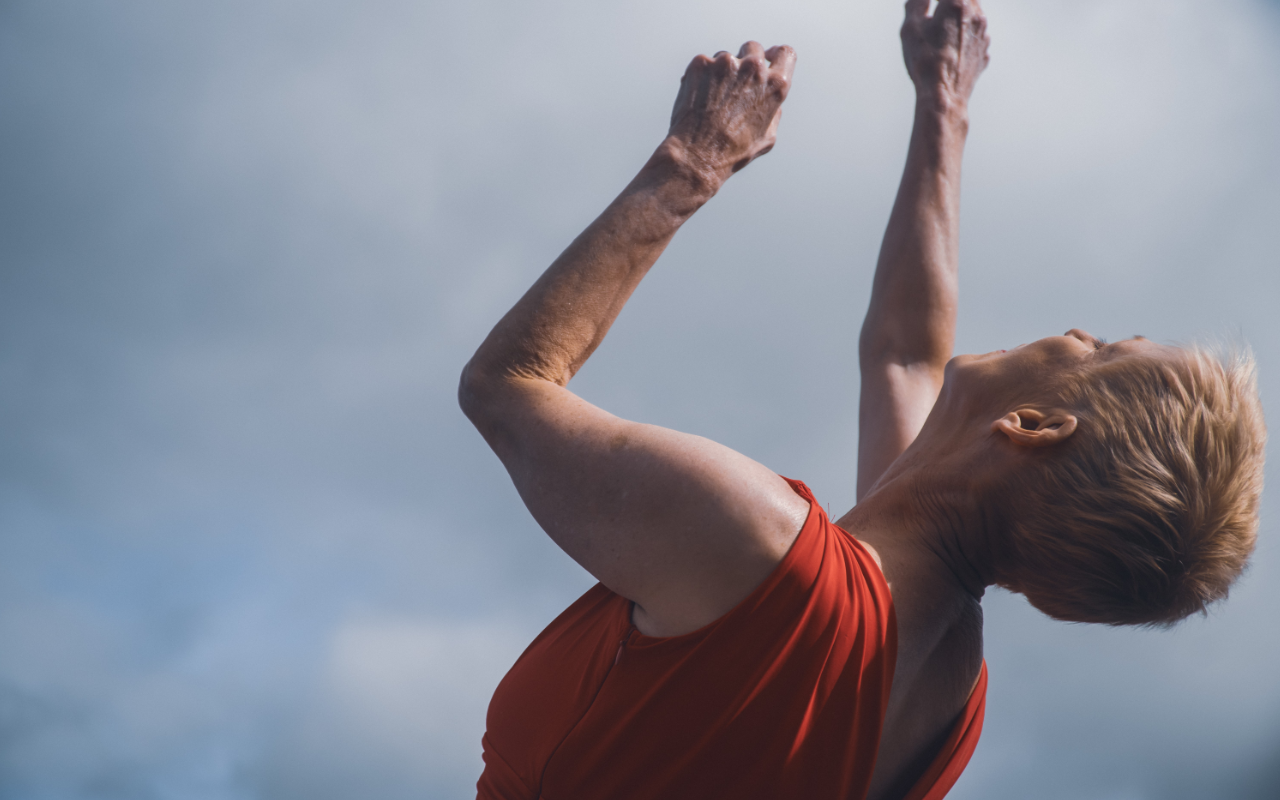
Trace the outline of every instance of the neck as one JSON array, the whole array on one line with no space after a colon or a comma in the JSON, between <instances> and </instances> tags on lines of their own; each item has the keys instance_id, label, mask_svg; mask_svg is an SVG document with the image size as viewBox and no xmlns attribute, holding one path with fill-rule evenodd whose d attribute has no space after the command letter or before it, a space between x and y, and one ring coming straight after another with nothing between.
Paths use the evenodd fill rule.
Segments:
<instances>
[{"instance_id":1,"label":"neck","mask_svg":"<svg viewBox=\"0 0 1280 800\"><path fill-rule=\"evenodd\" d=\"M995 545L999 528L983 501L985 494L969 470L948 468L935 462L931 467L912 468L910 464L895 464L891 474L887 474L856 507L840 520L841 525L877 551L889 576L895 565L909 564L915 569L924 569L935 574L948 584L977 599L982 597L986 587L997 582L999 573L998 549Z\"/></svg>"}]
</instances>

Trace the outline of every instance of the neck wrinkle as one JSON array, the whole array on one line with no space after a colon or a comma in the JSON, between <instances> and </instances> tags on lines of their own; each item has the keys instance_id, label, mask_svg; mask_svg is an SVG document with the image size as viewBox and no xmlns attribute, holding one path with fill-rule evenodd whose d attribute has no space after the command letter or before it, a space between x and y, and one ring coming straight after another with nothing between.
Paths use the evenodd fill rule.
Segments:
<instances>
[{"instance_id":1,"label":"neck wrinkle","mask_svg":"<svg viewBox=\"0 0 1280 800\"><path fill-rule=\"evenodd\" d=\"M965 592L976 600L983 598L986 588L998 582L999 570L993 544L998 523L989 512L971 478L965 477L954 478L940 470L913 470L896 477L875 492L872 501L897 522L912 545L929 553Z\"/></svg>"},{"instance_id":2,"label":"neck wrinkle","mask_svg":"<svg viewBox=\"0 0 1280 800\"><path fill-rule=\"evenodd\" d=\"M981 600L987 587L995 583L996 570L990 544L989 517L976 493L969 489L954 489L929 492L921 490L916 503L921 518L922 542L951 573L959 585L976 600Z\"/></svg>"}]
</instances>

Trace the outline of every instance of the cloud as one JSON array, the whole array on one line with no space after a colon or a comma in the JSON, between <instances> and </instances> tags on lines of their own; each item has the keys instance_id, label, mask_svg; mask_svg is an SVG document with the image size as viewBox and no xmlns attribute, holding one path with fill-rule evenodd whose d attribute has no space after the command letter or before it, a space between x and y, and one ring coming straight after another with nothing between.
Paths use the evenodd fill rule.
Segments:
<instances>
[{"instance_id":1,"label":"cloud","mask_svg":"<svg viewBox=\"0 0 1280 800\"><path fill-rule=\"evenodd\" d=\"M676 81L689 57L755 38L792 43L801 55L777 150L739 175L681 233L574 387L617 413L710 436L809 483L834 510L853 501L855 336L910 128L911 93L897 54L898 3L513 3L226 3L197 7L140 1L106 6L22 1L0 6L0 247L0 689L0 794L36 798L454 797L474 784L486 695L526 642L592 581L540 535L493 458L453 405L456 373L489 326L629 177L662 135ZM989 1L995 60L975 99L964 196L961 349L983 351L1080 326L1111 337L1142 333L1162 340L1239 332L1258 349L1267 399L1280 339L1274 316L1280 77L1274 4L1088 1L1054 7ZM954 797L1200 797L1210 784L1246 798L1272 791L1280 700L1265 665L1276 663L1277 547L1265 537L1253 569L1225 607L1170 634L1105 631L1050 623L1007 594L987 600L991 695L987 734Z\"/></svg>"},{"instance_id":2,"label":"cloud","mask_svg":"<svg viewBox=\"0 0 1280 800\"><path fill-rule=\"evenodd\" d=\"M454 797L474 793L474 783L482 768L477 744L484 731L483 710L499 680L527 643L527 631L491 621L477 623L429 622L418 619L366 619L345 621L334 631L311 707L279 738L259 784L267 797L336 798L364 795L383 797Z\"/></svg>"}]
</instances>

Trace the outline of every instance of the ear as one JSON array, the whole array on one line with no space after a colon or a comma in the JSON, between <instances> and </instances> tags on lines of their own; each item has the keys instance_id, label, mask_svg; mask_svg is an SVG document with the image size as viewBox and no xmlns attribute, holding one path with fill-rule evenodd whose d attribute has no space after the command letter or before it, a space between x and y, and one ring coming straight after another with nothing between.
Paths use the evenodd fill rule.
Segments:
<instances>
[{"instance_id":1,"label":"ear","mask_svg":"<svg viewBox=\"0 0 1280 800\"><path fill-rule=\"evenodd\" d=\"M1028 407L1015 410L992 423L992 431L1007 436L1012 443L1025 447L1042 447L1056 445L1069 439L1079 425L1077 419L1073 414L1061 409L1044 410Z\"/></svg>"}]
</instances>

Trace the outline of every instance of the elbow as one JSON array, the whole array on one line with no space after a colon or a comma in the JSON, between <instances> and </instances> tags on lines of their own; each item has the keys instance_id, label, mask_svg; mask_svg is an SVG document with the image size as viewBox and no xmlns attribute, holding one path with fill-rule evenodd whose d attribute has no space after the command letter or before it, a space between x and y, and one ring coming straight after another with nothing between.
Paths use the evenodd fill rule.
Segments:
<instances>
[{"instance_id":1,"label":"elbow","mask_svg":"<svg viewBox=\"0 0 1280 800\"><path fill-rule=\"evenodd\" d=\"M476 430L495 451L501 453L503 444L507 439L508 425L504 417L510 410L502 408L503 398L500 380L496 380L480 366L476 364L474 358L462 368L458 384L457 395L459 407Z\"/></svg>"},{"instance_id":2,"label":"elbow","mask_svg":"<svg viewBox=\"0 0 1280 800\"><path fill-rule=\"evenodd\" d=\"M464 415L478 427L484 414L484 409L487 404L486 398L490 393L480 371L476 367L473 361L469 361L463 368L460 375L457 393L458 404Z\"/></svg>"},{"instance_id":3,"label":"elbow","mask_svg":"<svg viewBox=\"0 0 1280 800\"><path fill-rule=\"evenodd\" d=\"M864 369L889 364L905 364L914 360L915 354L909 342L904 341L903 337L894 335L882 329L869 331L864 328L859 339L858 353L860 366Z\"/></svg>"},{"instance_id":4,"label":"elbow","mask_svg":"<svg viewBox=\"0 0 1280 800\"><path fill-rule=\"evenodd\" d=\"M464 414L480 432L488 438L496 431L504 427L505 421L527 400L519 379L487 369L474 358L462 369L457 390L458 405Z\"/></svg>"},{"instance_id":5,"label":"elbow","mask_svg":"<svg viewBox=\"0 0 1280 800\"><path fill-rule=\"evenodd\" d=\"M898 335L884 331L871 332L864 329L859 339L859 363L862 371L890 366L942 370L951 357L950 348L939 342Z\"/></svg>"},{"instance_id":6,"label":"elbow","mask_svg":"<svg viewBox=\"0 0 1280 800\"><path fill-rule=\"evenodd\" d=\"M859 337L858 348L859 362L863 367L886 360L888 356L893 350L887 337L874 334L864 329Z\"/></svg>"}]
</instances>

